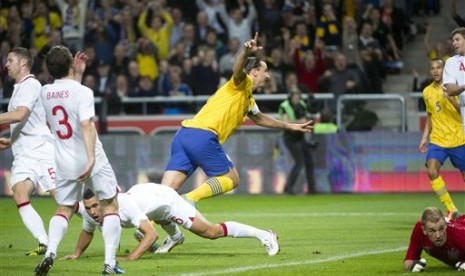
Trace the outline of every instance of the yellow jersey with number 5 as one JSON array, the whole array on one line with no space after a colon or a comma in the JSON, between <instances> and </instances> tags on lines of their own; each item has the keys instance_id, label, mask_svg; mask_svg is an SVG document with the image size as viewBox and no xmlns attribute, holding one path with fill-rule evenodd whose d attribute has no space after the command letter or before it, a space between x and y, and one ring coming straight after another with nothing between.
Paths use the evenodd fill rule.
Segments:
<instances>
[{"instance_id":1,"label":"yellow jersey with number 5","mask_svg":"<svg viewBox=\"0 0 465 276\"><path fill-rule=\"evenodd\" d=\"M247 75L245 79L238 85L235 85L233 77L214 93L196 115L193 119L187 119L182 122L182 126L192 128L196 128L208 130L214 132L218 137L219 142L222 144L244 123L246 115L250 112L255 103L255 99L253 98L252 79Z\"/></svg>"},{"instance_id":2,"label":"yellow jersey with number 5","mask_svg":"<svg viewBox=\"0 0 465 276\"><path fill-rule=\"evenodd\" d=\"M465 144L465 135L462 128L462 124L460 115L456 108L449 101L444 95L442 84L436 84L433 82L423 90L423 97L426 107L426 112L430 114L431 116L432 129L430 135L430 142L439 146L446 148L451 148L463 145ZM457 96L453 96L452 99L458 103L459 101Z\"/></svg>"}]
</instances>

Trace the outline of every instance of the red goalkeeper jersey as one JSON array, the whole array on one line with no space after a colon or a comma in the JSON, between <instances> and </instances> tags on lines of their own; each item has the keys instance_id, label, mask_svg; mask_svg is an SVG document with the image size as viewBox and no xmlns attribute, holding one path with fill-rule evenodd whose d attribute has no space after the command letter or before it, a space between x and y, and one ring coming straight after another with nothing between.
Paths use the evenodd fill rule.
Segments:
<instances>
[{"instance_id":1,"label":"red goalkeeper jersey","mask_svg":"<svg viewBox=\"0 0 465 276\"><path fill-rule=\"evenodd\" d=\"M443 246L439 247L435 246L423 232L421 228L422 224L419 220L413 229L406 255L405 260L417 260L421 258L422 249L431 256L451 266L455 266L456 263L460 261L465 261L465 216L462 216L455 220L447 223L447 241Z\"/></svg>"}]
</instances>

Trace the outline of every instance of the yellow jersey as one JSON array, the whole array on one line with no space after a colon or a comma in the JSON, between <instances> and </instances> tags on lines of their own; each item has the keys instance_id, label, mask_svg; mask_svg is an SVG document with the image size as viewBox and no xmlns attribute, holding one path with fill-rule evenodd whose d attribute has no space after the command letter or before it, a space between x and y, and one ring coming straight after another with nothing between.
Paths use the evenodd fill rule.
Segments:
<instances>
[{"instance_id":1,"label":"yellow jersey","mask_svg":"<svg viewBox=\"0 0 465 276\"><path fill-rule=\"evenodd\" d=\"M460 115L455 108L443 94L442 84L436 84L433 82L423 90L423 97L426 107L426 112L431 115L431 119L432 129L430 135L430 142L439 146L446 148L451 148L463 145L465 144L465 136L462 129L462 124ZM454 96L452 99L458 102L458 97Z\"/></svg>"},{"instance_id":2,"label":"yellow jersey","mask_svg":"<svg viewBox=\"0 0 465 276\"><path fill-rule=\"evenodd\" d=\"M222 144L243 124L247 115L252 109L255 104L255 99L253 98L252 79L248 75L240 84L236 86L232 78L221 87L215 94L210 97L206 103L196 115L193 119L188 119L183 121L182 124L184 127L204 129L214 132L218 137L219 142Z\"/></svg>"}]
</instances>

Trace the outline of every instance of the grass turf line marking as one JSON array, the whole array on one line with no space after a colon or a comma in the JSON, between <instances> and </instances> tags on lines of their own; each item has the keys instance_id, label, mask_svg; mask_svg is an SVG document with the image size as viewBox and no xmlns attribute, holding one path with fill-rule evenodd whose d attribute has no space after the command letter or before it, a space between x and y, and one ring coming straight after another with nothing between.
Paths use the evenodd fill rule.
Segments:
<instances>
[{"instance_id":1,"label":"grass turf line marking","mask_svg":"<svg viewBox=\"0 0 465 276\"><path fill-rule=\"evenodd\" d=\"M264 217L274 217L278 216L295 217L324 217L329 216L333 217L355 216L353 217L364 216L382 216L386 217L403 215L404 216L418 216L418 213L410 212L412 213L400 212L398 213L394 212L380 212L382 213L374 212L320 212L310 213L304 212L298 213L300 212L284 213L249 213L231 212L227 213L217 212L211 213L205 212L204 215L208 217L209 216L220 216L224 215L230 217L230 216L251 217L257 217L255 216Z\"/></svg>"},{"instance_id":2,"label":"grass turf line marking","mask_svg":"<svg viewBox=\"0 0 465 276\"><path fill-rule=\"evenodd\" d=\"M338 255L323 259L310 260L306 261L300 261L290 262L271 264L266 264L250 266L231 268L220 270L192 273L182 273L181 276L197 276L212 275L233 273L237 273L263 269L269 269L286 266L290 266L305 265L322 263L338 261L346 259L366 256L397 252L406 250L407 246L400 246L402 247L387 249L383 249L368 251L363 251L355 253L350 254Z\"/></svg>"}]
</instances>

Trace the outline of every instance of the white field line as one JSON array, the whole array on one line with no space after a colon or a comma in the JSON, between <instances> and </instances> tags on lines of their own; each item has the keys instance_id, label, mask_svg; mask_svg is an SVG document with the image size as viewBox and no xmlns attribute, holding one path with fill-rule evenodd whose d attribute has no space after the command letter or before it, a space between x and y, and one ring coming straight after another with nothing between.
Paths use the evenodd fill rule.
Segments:
<instances>
[{"instance_id":1,"label":"white field line","mask_svg":"<svg viewBox=\"0 0 465 276\"><path fill-rule=\"evenodd\" d=\"M407 246L400 246L402 247L387 249L383 249L367 251L363 251L349 254L338 255L323 259L319 259L303 261L297 261L280 263L272 264L262 264L251 266L239 267L225 268L227 269L209 271L193 273L185 273L180 275L185 276L195 276L214 275L221 274L238 273L256 270L265 269L280 268L286 266L297 266L314 264L331 262L338 261L346 259L366 256L397 252L406 250Z\"/></svg>"},{"instance_id":2,"label":"white field line","mask_svg":"<svg viewBox=\"0 0 465 276\"><path fill-rule=\"evenodd\" d=\"M228 217L232 216L247 217L339 217L350 216L354 217L363 216L376 216L380 217L401 216L416 216L420 217L418 213L410 212L398 212L400 213L392 212L303 212L281 213L257 213L249 212L245 213L239 212L214 212L210 213L206 212L207 213L203 213L206 217L211 216L223 216Z\"/></svg>"}]
</instances>

